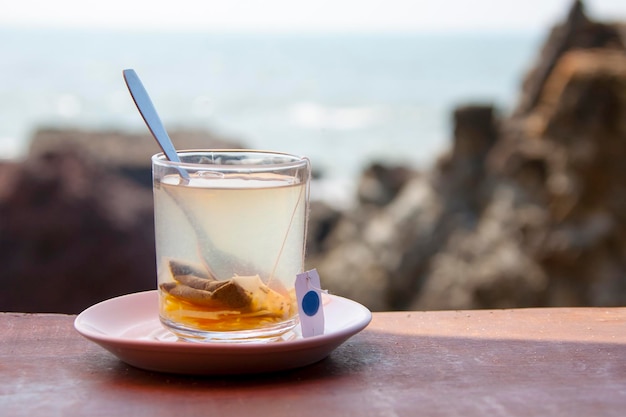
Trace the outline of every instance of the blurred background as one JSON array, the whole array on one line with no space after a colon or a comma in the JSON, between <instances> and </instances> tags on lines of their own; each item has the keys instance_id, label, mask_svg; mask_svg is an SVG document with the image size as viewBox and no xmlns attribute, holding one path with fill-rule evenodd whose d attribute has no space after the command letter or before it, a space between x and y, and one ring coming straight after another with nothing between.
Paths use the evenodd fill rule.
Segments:
<instances>
[{"instance_id":1,"label":"blurred background","mask_svg":"<svg viewBox=\"0 0 626 417\"><path fill-rule=\"evenodd\" d=\"M238 139L253 148L279 149L310 156L319 170L324 172L335 201L349 194L358 174L373 159L426 166L448 146L451 129L450 112L458 103L480 101L494 103L505 112L515 104L523 74L530 68L550 27L566 16L571 0L498 2L489 0L472 1L448 0L438 2L399 0L289 2L285 0L218 2L180 1L177 5L144 1L110 1L95 7L71 0L61 0L52 5L44 1L27 0L9 6L0 17L0 44L2 48L0 115L0 156L11 158L24 156L36 128L47 127L72 127L140 131L144 129L121 78L121 69L134 68L141 75L168 128L189 127L204 129ZM595 0L587 2L590 17L626 17L626 5L619 1Z\"/></svg>"},{"instance_id":2,"label":"blurred background","mask_svg":"<svg viewBox=\"0 0 626 417\"><path fill-rule=\"evenodd\" d=\"M309 241L309 266L319 268L324 284L333 292L359 300L373 309L497 308L548 305L617 305L626 303L623 234L620 210L626 204L618 158L624 137L624 30L626 3L615 0L531 0L514 2L445 0L436 2L407 0L217 1L164 3L112 0L99 5L71 0L50 1L26 0L5 6L0 19L0 207L1 310L75 312L107 297L155 287L149 167L149 155L157 151L126 89L120 71L133 67L140 75L178 147L230 146L271 149L310 156L316 173ZM579 50L609 55L568 55Z\"/></svg>"}]
</instances>

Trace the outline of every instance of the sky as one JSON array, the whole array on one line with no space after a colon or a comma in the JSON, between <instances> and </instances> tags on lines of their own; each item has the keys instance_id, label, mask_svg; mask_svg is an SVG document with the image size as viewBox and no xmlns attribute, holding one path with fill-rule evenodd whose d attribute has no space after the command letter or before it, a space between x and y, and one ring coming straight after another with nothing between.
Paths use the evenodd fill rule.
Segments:
<instances>
[{"instance_id":1,"label":"sky","mask_svg":"<svg viewBox=\"0 0 626 417\"><path fill-rule=\"evenodd\" d=\"M205 31L290 32L414 32L437 31L443 32L460 31L532 31L548 28L564 17L573 0L174 0L110 0L94 2L82 0L18 0L4 2L0 16L0 26L70 28L94 28L151 31ZM586 0L585 4L590 15L605 20L626 20L626 0Z\"/></svg>"}]
</instances>

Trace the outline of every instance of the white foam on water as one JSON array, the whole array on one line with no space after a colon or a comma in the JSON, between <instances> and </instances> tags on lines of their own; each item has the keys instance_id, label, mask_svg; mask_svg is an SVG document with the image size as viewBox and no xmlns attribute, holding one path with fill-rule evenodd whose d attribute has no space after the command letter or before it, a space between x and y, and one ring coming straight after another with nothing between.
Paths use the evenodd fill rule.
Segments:
<instances>
[{"instance_id":1,"label":"white foam on water","mask_svg":"<svg viewBox=\"0 0 626 417\"><path fill-rule=\"evenodd\" d=\"M297 126L312 129L354 130L367 128L381 123L385 121L385 113L381 108L362 106L325 106L319 103L311 102L299 102L291 106L289 113L290 115L290 122Z\"/></svg>"}]
</instances>

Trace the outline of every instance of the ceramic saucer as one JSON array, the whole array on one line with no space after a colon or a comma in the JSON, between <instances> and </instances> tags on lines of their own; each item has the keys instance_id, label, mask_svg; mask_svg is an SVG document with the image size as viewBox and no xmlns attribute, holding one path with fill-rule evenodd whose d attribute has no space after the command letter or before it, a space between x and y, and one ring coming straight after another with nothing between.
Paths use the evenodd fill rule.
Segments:
<instances>
[{"instance_id":1,"label":"ceramic saucer","mask_svg":"<svg viewBox=\"0 0 626 417\"><path fill-rule=\"evenodd\" d=\"M206 375L258 373L285 370L305 366L319 361L352 336L364 329L371 320L371 312L359 303L339 296L324 295L325 330L323 335L305 338L300 335L298 326L287 340L269 343L205 343L180 341L162 326L158 317L158 294L156 290L121 296L104 301L86 309L75 318L74 326L81 335L105 348L124 362L142 369L161 372Z\"/></svg>"}]
</instances>

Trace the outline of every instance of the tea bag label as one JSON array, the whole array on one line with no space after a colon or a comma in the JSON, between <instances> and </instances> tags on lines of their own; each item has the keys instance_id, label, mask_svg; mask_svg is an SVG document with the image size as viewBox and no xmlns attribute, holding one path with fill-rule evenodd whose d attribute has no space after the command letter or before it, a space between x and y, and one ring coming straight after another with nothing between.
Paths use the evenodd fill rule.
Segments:
<instances>
[{"instance_id":1,"label":"tea bag label","mask_svg":"<svg viewBox=\"0 0 626 417\"><path fill-rule=\"evenodd\" d=\"M295 289L303 338L324 334L324 322L323 305L321 295L321 291L320 279L317 271L314 269L297 275L295 285Z\"/></svg>"}]
</instances>

